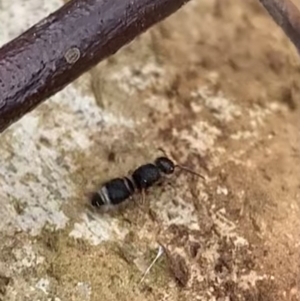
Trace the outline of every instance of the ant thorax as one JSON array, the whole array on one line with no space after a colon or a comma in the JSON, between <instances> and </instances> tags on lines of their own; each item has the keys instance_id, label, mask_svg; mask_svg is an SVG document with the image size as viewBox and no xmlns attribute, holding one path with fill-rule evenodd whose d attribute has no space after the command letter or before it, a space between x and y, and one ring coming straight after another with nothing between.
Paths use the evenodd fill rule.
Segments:
<instances>
[{"instance_id":1,"label":"ant thorax","mask_svg":"<svg viewBox=\"0 0 300 301\"><path fill-rule=\"evenodd\" d=\"M154 185L161 177L160 171L157 167L157 166L151 163L149 163L141 166L134 171L132 175L132 178L138 190L141 190L146 189Z\"/></svg>"}]
</instances>

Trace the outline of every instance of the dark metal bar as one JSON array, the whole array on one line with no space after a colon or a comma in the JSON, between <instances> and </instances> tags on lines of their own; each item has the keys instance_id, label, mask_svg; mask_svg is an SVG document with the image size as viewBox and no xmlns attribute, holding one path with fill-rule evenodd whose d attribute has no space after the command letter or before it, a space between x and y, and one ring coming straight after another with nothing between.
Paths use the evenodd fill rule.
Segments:
<instances>
[{"instance_id":1,"label":"dark metal bar","mask_svg":"<svg viewBox=\"0 0 300 301\"><path fill-rule=\"evenodd\" d=\"M154 24L162 20L173 13L189 0L72 0L55 12L0 49L0 132L29 112L42 102L62 89L100 61L110 56Z\"/></svg>"}]
</instances>

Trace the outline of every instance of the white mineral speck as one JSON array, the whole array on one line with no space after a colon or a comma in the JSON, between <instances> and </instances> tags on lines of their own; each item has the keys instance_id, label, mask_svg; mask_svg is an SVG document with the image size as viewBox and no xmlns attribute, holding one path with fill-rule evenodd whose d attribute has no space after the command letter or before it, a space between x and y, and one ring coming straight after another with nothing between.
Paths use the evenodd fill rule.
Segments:
<instances>
[{"instance_id":1,"label":"white mineral speck","mask_svg":"<svg viewBox=\"0 0 300 301\"><path fill-rule=\"evenodd\" d=\"M36 284L36 288L41 290L46 294L48 294L49 287L50 283L49 279L41 278Z\"/></svg>"}]
</instances>

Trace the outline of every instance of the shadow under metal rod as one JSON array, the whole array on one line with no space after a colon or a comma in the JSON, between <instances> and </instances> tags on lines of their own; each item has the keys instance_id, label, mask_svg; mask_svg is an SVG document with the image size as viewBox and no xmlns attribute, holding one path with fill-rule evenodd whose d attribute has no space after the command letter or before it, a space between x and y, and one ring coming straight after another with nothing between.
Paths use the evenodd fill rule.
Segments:
<instances>
[{"instance_id":1,"label":"shadow under metal rod","mask_svg":"<svg viewBox=\"0 0 300 301\"><path fill-rule=\"evenodd\" d=\"M189 0L114 0L110 1L102 0L71 0L58 10L4 46L0 50L0 133L42 102L62 89L102 60L112 55L150 27L159 22L176 11Z\"/></svg>"},{"instance_id":2,"label":"shadow under metal rod","mask_svg":"<svg viewBox=\"0 0 300 301\"><path fill-rule=\"evenodd\" d=\"M276 23L281 27L287 36L291 41L297 49L300 55L300 13L298 9L295 5L291 0L259 0L260 2L268 12Z\"/></svg>"}]
</instances>

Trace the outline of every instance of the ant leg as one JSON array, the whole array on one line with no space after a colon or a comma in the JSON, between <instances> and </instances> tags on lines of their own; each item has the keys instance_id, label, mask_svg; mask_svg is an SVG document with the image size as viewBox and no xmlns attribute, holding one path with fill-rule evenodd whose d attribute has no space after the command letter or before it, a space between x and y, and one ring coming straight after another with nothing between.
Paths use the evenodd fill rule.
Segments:
<instances>
[{"instance_id":1,"label":"ant leg","mask_svg":"<svg viewBox=\"0 0 300 301\"><path fill-rule=\"evenodd\" d=\"M146 204L145 203L145 197L146 199L145 190L143 189L141 190L142 198L142 205Z\"/></svg>"},{"instance_id":2,"label":"ant leg","mask_svg":"<svg viewBox=\"0 0 300 301\"><path fill-rule=\"evenodd\" d=\"M157 147L158 151L161 151L159 152L163 153L164 156L168 157L167 153L166 152L162 147L158 147L158 149Z\"/></svg>"},{"instance_id":3,"label":"ant leg","mask_svg":"<svg viewBox=\"0 0 300 301\"><path fill-rule=\"evenodd\" d=\"M127 173L128 176L131 176L134 170L132 169L130 169Z\"/></svg>"},{"instance_id":4,"label":"ant leg","mask_svg":"<svg viewBox=\"0 0 300 301\"><path fill-rule=\"evenodd\" d=\"M145 192L144 194L142 190L141 192L142 196L142 199L137 199L136 197L138 196L133 197L132 199L134 203L137 208L142 209L143 205L145 202Z\"/></svg>"},{"instance_id":5,"label":"ant leg","mask_svg":"<svg viewBox=\"0 0 300 301\"><path fill-rule=\"evenodd\" d=\"M132 199L131 199L136 207L140 207L139 201L136 199L136 196L132 196Z\"/></svg>"}]
</instances>

